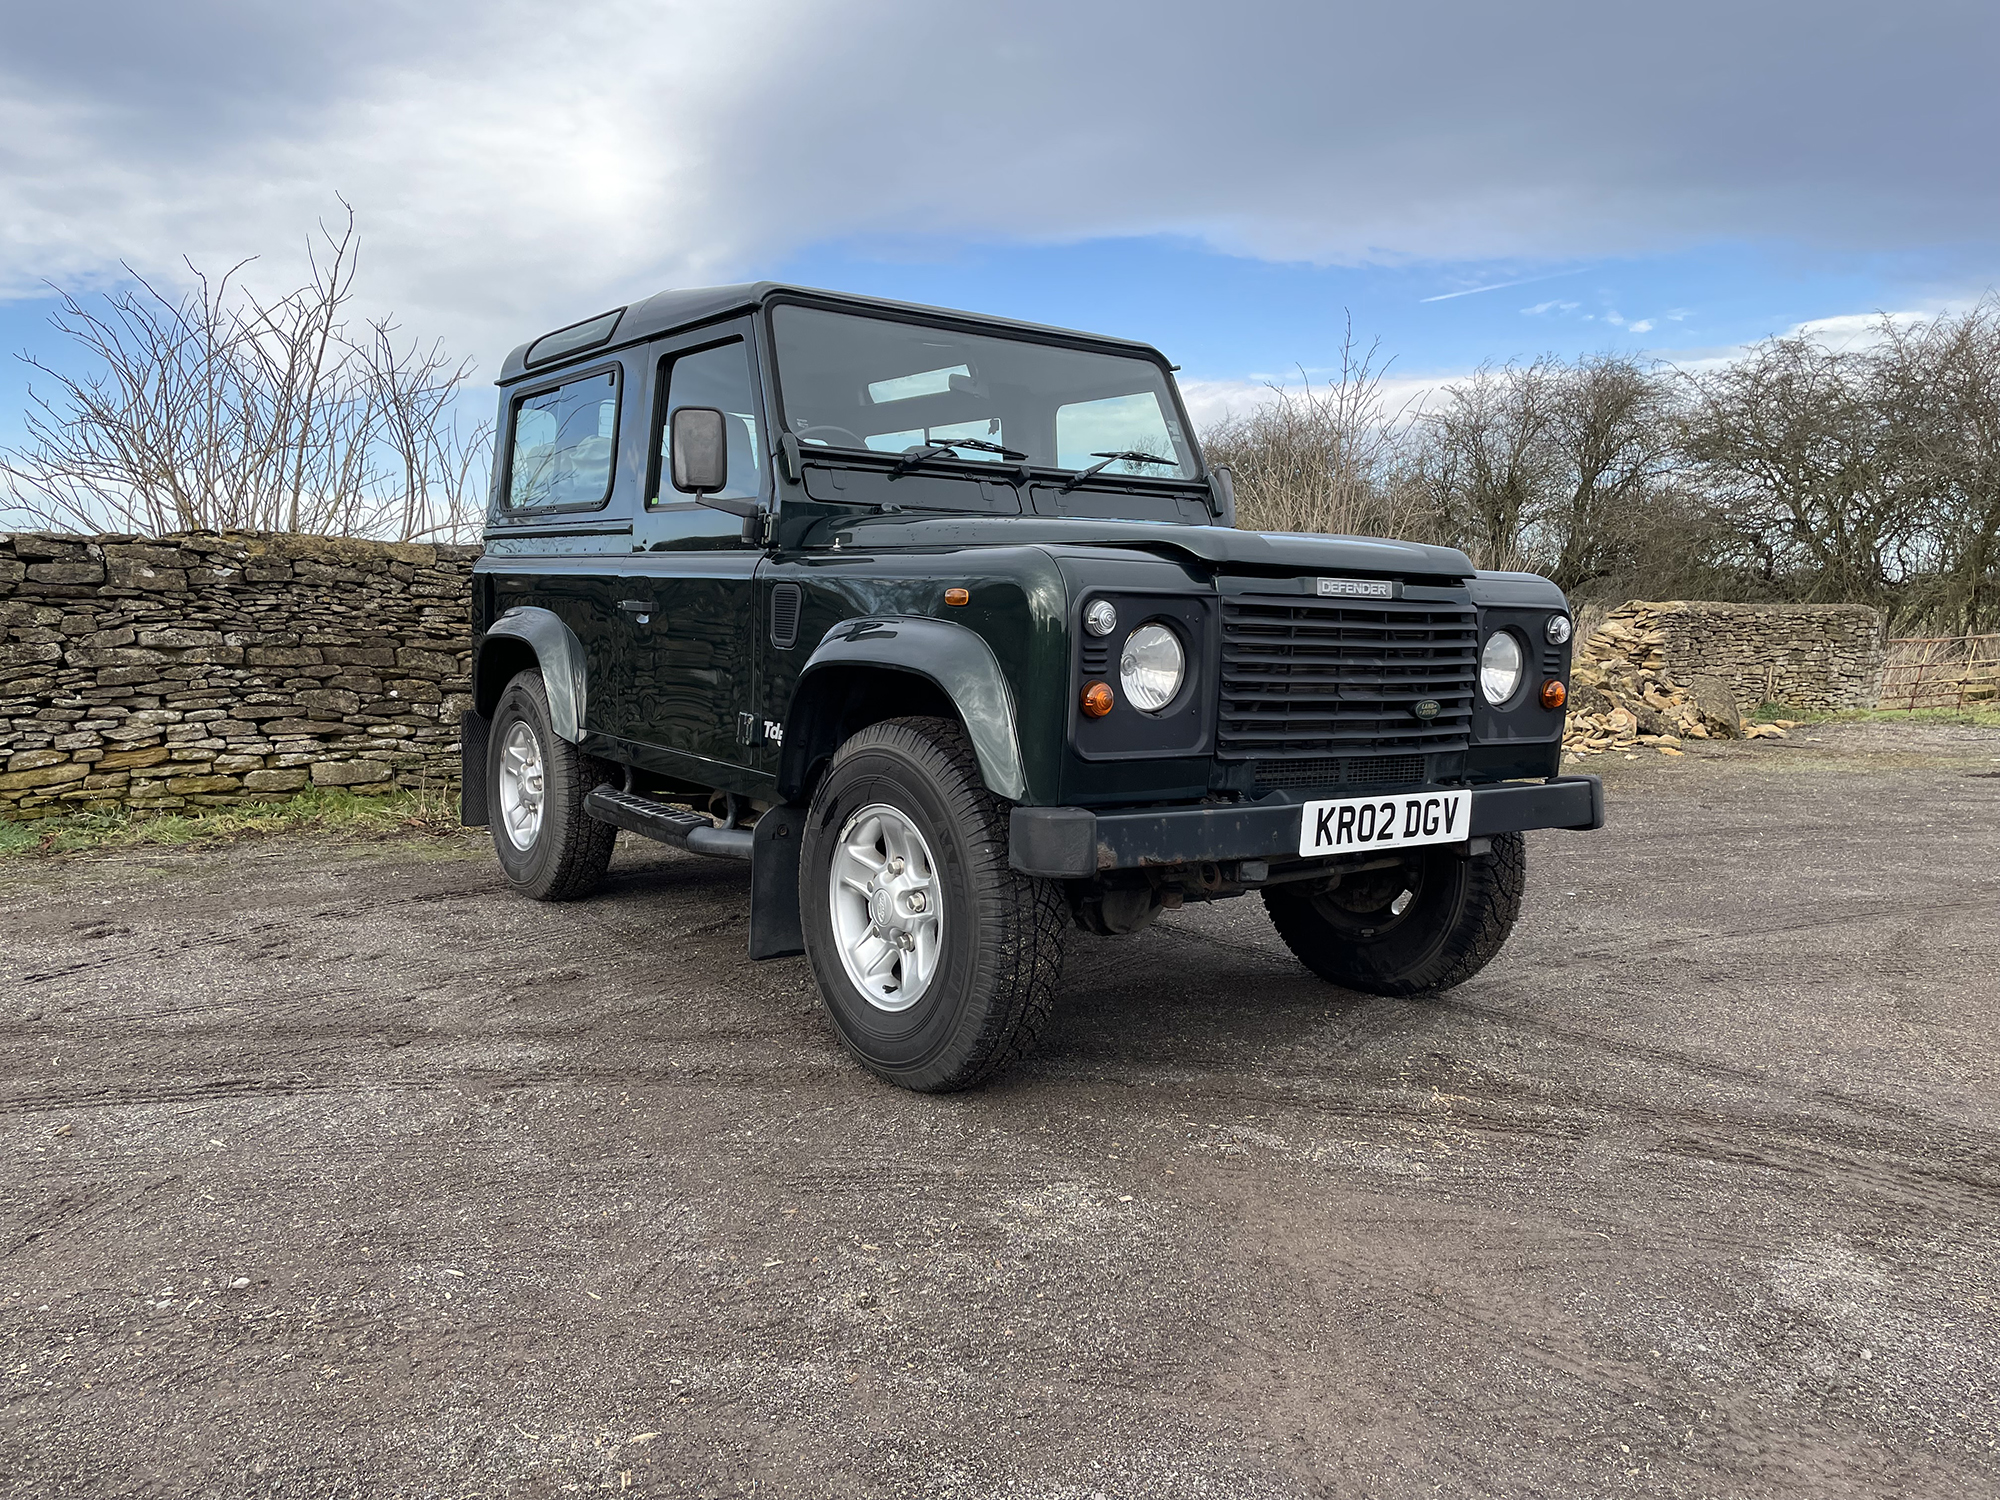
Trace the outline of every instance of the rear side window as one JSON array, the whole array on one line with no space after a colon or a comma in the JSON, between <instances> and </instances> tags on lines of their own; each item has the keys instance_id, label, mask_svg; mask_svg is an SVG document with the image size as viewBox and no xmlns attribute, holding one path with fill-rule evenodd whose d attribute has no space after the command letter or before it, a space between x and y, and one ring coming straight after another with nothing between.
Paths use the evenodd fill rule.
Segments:
<instances>
[{"instance_id":1,"label":"rear side window","mask_svg":"<svg viewBox=\"0 0 2000 1500\"><path fill-rule=\"evenodd\" d=\"M513 510L596 506L608 497L612 480L618 417L618 371L612 368L521 399L514 408L507 508Z\"/></svg>"},{"instance_id":2,"label":"rear side window","mask_svg":"<svg viewBox=\"0 0 2000 1500\"><path fill-rule=\"evenodd\" d=\"M762 446L746 345L741 339L671 357L665 385L667 394L655 443L657 481L651 504L690 499L671 488L670 414L685 406L717 408L723 413L728 453L727 484L717 495L727 498L756 498L762 492Z\"/></svg>"}]
</instances>

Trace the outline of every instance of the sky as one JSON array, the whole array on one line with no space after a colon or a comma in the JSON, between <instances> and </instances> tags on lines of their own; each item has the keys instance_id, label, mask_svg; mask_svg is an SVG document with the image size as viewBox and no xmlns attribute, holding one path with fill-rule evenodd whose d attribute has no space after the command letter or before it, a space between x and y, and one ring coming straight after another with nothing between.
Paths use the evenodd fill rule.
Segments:
<instances>
[{"instance_id":1,"label":"sky","mask_svg":"<svg viewBox=\"0 0 2000 1500\"><path fill-rule=\"evenodd\" d=\"M0 0L0 350L64 362L66 348L47 328L50 283L83 294L116 288L131 270L165 286L257 256L246 276L269 291L294 284L312 226L353 204L363 239L362 304L475 360L488 381L507 349L539 332L665 288L771 277L1141 337L1177 360L1199 418L1252 402L1264 382L1324 374L1348 325L1417 385L1511 358L1617 350L1689 364L1808 323L1847 335L1873 314L1962 307L2000 284L1999 6L1950 0L1791 3L1448 0L1397 6L1328 0L965 3L623 0L321 3ZM25 371L0 359L0 443L18 441Z\"/></svg>"}]
</instances>

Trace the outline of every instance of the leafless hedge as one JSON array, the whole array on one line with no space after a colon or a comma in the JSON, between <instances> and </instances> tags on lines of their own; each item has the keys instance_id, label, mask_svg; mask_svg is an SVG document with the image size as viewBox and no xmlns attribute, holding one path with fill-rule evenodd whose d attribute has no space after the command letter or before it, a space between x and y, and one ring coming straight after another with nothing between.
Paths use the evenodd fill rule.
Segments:
<instances>
[{"instance_id":1,"label":"leafless hedge","mask_svg":"<svg viewBox=\"0 0 2000 1500\"><path fill-rule=\"evenodd\" d=\"M1716 370L1684 371L1609 355L1487 367L1401 412L1384 409L1378 352L1356 359L1350 335L1340 378L1329 387L1277 391L1254 412L1221 423L1204 436L1212 457L1237 469L1240 525L1302 530L1394 532L1463 546L1482 566L1536 568L1584 598L1674 597L1871 603L1905 624L1971 632L2000 624L2000 303L1990 298L1970 310L1909 324L1884 318L1871 342L1843 351L1806 336L1770 339Z\"/></svg>"}]
</instances>

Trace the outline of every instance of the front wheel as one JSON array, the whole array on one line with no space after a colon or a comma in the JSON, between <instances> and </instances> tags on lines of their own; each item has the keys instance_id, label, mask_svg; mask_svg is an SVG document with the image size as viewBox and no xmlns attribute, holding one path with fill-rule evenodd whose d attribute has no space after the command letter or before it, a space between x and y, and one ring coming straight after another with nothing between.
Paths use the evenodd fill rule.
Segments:
<instances>
[{"instance_id":1,"label":"front wheel","mask_svg":"<svg viewBox=\"0 0 2000 1500\"><path fill-rule=\"evenodd\" d=\"M1281 938L1303 964L1324 979L1353 990L1395 996L1447 989L1472 978L1502 949L1518 918L1525 878L1525 844L1521 833L1494 834L1488 853L1467 857L1449 847L1415 848L1388 867L1344 874L1327 884L1272 887L1263 893L1267 910Z\"/></svg>"},{"instance_id":2,"label":"front wheel","mask_svg":"<svg viewBox=\"0 0 2000 1500\"><path fill-rule=\"evenodd\" d=\"M833 1024L846 1047L878 1077L908 1089L937 1092L966 1088L993 1076L1027 1054L1052 1015L1068 916L1059 883L1023 877L1009 867L1007 807L985 790L963 729L950 720L911 718L871 725L842 744L814 797L801 848L800 903L806 951Z\"/></svg>"}]
</instances>

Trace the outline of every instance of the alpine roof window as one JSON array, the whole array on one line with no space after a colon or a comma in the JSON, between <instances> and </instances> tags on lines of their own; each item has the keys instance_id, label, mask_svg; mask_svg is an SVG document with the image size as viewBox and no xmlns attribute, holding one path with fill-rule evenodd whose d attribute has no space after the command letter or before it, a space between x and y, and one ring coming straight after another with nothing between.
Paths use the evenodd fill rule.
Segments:
<instances>
[{"instance_id":1,"label":"alpine roof window","mask_svg":"<svg viewBox=\"0 0 2000 1500\"><path fill-rule=\"evenodd\" d=\"M544 335L529 346L523 362L531 366L601 345L610 339L624 311L620 308Z\"/></svg>"}]
</instances>

